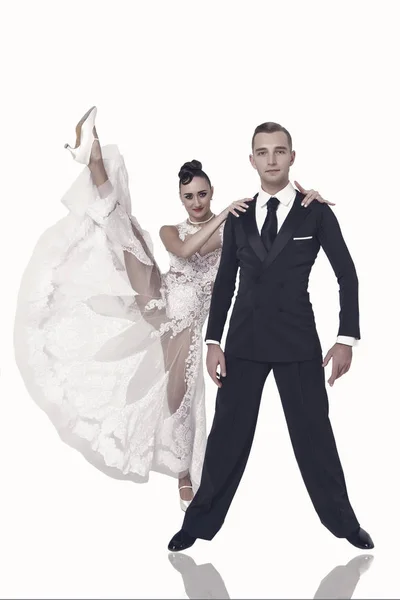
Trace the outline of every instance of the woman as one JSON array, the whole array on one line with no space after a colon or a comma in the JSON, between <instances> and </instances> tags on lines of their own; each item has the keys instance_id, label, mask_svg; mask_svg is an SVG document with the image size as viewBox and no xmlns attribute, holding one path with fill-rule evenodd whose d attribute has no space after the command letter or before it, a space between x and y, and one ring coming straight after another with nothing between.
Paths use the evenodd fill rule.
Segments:
<instances>
[{"instance_id":1,"label":"woman","mask_svg":"<svg viewBox=\"0 0 400 600\"><path fill-rule=\"evenodd\" d=\"M238 216L252 199L234 202L217 216L210 211L213 188L199 161L184 164L179 174L179 193L188 217L178 225L161 227L160 236L170 256L170 270L162 274L154 260L150 238L132 215L125 163L116 146L100 147L95 127L96 108L92 107L78 124L76 146L71 151L75 160L89 166L80 175L62 200L70 213L42 235L37 245L23 278L19 295L15 329L16 359L28 391L50 418L64 441L81 452L93 464L111 476L147 482L150 469L178 477L181 506L185 511L199 484L206 439L204 384L202 365L202 328L208 312L213 284L219 263L224 223L230 211ZM314 191L307 194L306 204L316 198L325 201Z\"/></svg>"}]
</instances>

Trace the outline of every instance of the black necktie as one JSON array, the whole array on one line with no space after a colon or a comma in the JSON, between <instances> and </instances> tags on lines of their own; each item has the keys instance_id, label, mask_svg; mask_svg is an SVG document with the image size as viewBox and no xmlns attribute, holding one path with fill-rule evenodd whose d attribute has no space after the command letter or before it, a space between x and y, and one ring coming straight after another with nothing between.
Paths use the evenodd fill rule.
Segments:
<instances>
[{"instance_id":1,"label":"black necktie","mask_svg":"<svg viewBox=\"0 0 400 600\"><path fill-rule=\"evenodd\" d=\"M268 252L269 252L276 237L277 233L277 216L276 212L279 204L279 200L275 197L271 197L267 203L267 213L261 232L261 237L265 247Z\"/></svg>"}]
</instances>

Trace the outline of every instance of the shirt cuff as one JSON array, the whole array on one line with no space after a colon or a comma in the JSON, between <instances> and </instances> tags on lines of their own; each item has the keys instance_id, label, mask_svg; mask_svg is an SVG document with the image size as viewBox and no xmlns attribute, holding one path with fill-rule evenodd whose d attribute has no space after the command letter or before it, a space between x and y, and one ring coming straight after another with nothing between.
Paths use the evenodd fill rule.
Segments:
<instances>
[{"instance_id":1,"label":"shirt cuff","mask_svg":"<svg viewBox=\"0 0 400 600\"><path fill-rule=\"evenodd\" d=\"M206 342L204 343L209 344L215 344L220 345L220 342L214 340L208 339L204 341Z\"/></svg>"},{"instance_id":2,"label":"shirt cuff","mask_svg":"<svg viewBox=\"0 0 400 600\"><path fill-rule=\"evenodd\" d=\"M337 339L337 343L341 343L342 344L351 346L355 346L358 344L358 340L356 338L348 336L338 336Z\"/></svg>"}]
</instances>

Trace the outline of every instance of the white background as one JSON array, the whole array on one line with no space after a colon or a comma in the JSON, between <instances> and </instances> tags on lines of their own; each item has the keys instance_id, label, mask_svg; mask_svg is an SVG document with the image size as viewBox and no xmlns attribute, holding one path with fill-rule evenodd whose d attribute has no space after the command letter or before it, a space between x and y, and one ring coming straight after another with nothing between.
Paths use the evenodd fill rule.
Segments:
<instances>
[{"instance_id":1,"label":"white background","mask_svg":"<svg viewBox=\"0 0 400 600\"><path fill-rule=\"evenodd\" d=\"M92 104L98 105L98 130L102 143L118 143L129 168L134 214L153 237L160 266L167 270L167 258L158 239L159 226L184 220L177 192L177 173L183 161L200 159L215 185L214 209L218 212L234 199L255 194L259 183L247 160L254 126L271 119L290 129L298 156L291 176L332 200L359 274L362 342L354 351L353 369L330 390L331 416L353 506L362 525L370 532L376 544L374 564L361 578L352 598L399 598L400 587L397 556L400 537L398 511L399 443L398 269L399 196L397 180L400 102L397 92L399 44L395 2L239 2L135 1L71 1L67 2L10 2L2 8L1 213L1 292L0 517L0 594L2 598L187 598L181 576L168 562L167 542L182 524L175 481L155 474L145 486L110 479L90 466L78 453L63 444L47 418L28 396L14 364L12 342L14 309L21 275L41 232L66 214L59 200L80 169L62 147L66 141L73 143L75 123ZM314 512L295 463L273 378L266 385L256 436L248 467L223 529L212 542L198 541L189 552L198 565L211 562L221 575L231 598L313 598L323 576L362 552L324 530ZM337 282L322 252L313 271L311 293L324 351L334 342L338 321ZM207 410L209 427L213 414L215 387L207 381Z\"/></svg>"}]
</instances>

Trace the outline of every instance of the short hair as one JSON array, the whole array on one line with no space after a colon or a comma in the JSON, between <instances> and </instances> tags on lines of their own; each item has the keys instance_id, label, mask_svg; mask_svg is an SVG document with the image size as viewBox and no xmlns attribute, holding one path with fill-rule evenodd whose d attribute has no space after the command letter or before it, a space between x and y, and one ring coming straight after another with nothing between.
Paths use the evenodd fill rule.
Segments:
<instances>
[{"instance_id":1,"label":"short hair","mask_svg":"<svg viewBox=\"0 0 400 600\"><path fill-rule=\"evenodd\" d=\"M255 138L258 133L269 133L282 132L286 134L288 141L290 151L292 151L292 138L288 130L279 124L274 122L266 122L257 126L254 132L252 139L252 149L254 149L254 142Z\"/></svg>"}]
</instances>

